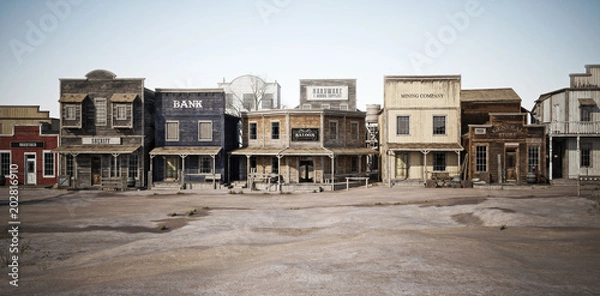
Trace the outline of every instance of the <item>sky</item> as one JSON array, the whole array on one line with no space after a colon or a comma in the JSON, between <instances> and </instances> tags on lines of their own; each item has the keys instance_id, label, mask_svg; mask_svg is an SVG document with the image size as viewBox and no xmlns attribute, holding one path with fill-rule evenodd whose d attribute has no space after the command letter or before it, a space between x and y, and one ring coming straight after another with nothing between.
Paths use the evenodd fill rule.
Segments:
<instances>
[{"instance_id":1,"label":"sky","mask_svg":"<svg viewBox=\"0 0 600 296\"><path fill-rule=\"evenodd\" d=\"M191 0L0 0L0 89L0 105L39 105L53 117L59 117L59 78L84 78L87 73L96 69L110 70L120 78L145 78L146 88L213 88L224 79L228 82L241 75L253 74L281 84L282 105L292 109L299 104L299 79L357 78L357 104L359 109L366 110L365 104L383 104L383 80L385 75L461 75L462 89L512 87L522 99L522 106L530 110L541 94L568 87L570 73L584 73L586 64L600 64L600 0L375 0L369 1L329 0L239 0L217 1Z\"/></svg>"}]
</instances>

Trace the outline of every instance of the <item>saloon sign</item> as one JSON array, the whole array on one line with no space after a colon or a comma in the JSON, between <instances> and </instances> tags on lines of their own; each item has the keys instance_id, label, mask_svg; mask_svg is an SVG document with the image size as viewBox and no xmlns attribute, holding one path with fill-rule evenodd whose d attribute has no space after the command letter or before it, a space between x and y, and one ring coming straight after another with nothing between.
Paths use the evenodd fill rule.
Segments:
<instances>
[{"instance_id":1,"label":"saloon sign","mask_svg":"<svg viewBox=\"0 0 600 296\"><path fill-rule=\"evenodd\" d=\"M292 131L292 141L318 141L319 139L319 129L317 128L293 128Z\"/></svg>"}]
</instances>

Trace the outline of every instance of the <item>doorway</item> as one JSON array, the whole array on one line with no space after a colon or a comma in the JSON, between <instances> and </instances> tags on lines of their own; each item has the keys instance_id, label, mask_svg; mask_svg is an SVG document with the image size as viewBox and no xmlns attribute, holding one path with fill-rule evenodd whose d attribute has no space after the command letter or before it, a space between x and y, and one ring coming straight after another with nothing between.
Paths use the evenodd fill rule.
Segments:
<instances>
[{"instance_id":1,"label":"doorway","mask_svg":"<svg viewBox=\"0 0 600 296\"><path fill-rule=\"evenodd\" d=\"M516 147L507 147L505 151L505 170L506 174L505 179L508 182L517 182L518 180L518 152Z\"/></svg>"},{"instance_id":2,"label":"doorway","mask_svg":"<svg viewBox=\"0 0 600 296\"><path fill-rule=\"evenodd\" d=\"M36 155L34 154L25 154L25 175L26 177L25 184L30 185L36 185L37 183L36 160Z\"/></svg>"},{"instance_id":3,"label":"doorway","mask_svg":"<svg viewBox=\"0 0 600 296\"><path fill-rule=\"evenodd\" d=\"M300 178L299 178L301 183L308 182L313 182L313 176L314 172L313 165L313 161L311 160L301 160L299 166L300 164Z\"/></svg>"},{"instance_id":4,"label":"doorway","mask_svg":"<svg viewBox=\"0 0 600 296\"><path fill-rule=\"evenodd\" d=\"M406 153L399 153L401 154L396 154L396 178L401 179L407 179L408 177L408 170L409 166L408 161L408 154Z\"/></svg>"},{"instance_id":5,"label":"doorway","mask_svg":"<svg viewBox=\"0 0 600 296\"><path fill-rule=\"evenodd\" d=\"M165 159L165 181L175 181L178 179L179 165L179 156L166 156Z\"/></svg>"},{"instance_id":6,"label":"doorway","mask_svg":"<svg viewBox=\"0 0 600 296\"><path fill-rule=\"evenodd\" d=\"M92 186L97 186L101 185L101 181L102 163L101 159L102 160L100 156L91 156L91 166L92 182Z\"/></svg>"}]
</instances>

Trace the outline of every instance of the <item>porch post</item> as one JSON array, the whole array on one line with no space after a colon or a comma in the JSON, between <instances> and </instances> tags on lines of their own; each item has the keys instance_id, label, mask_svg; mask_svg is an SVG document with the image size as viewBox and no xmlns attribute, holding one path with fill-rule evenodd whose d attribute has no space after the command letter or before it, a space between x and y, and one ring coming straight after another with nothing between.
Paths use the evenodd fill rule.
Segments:
<instances>
[{"instance_id":1,"label":"porch post","mask_svg":"<svg viewBox=\"0 0 600 296\"><path fill-rule=\"evenodd\" d=\"M427 180L427 154L431 151L424 150L426 151L420 151L422 152L424 157L423 170L423 181L426 182Z\"/></svg>"},{"instance_id":2,"label":"porch post","mask_svg":"<svg viewBox=\"0 0 600 296\"><path fill-rule=\"evenodd\" d=\"M246 155L247 159L247 178L246 176L247 182L247 188L250 188L250 157L251 157L250 155Z\"/></svg>"},{"instance_id":3,"label":"porch post","mask_svg":"<svg viewBox=\"0 0 600 296\"><path fill-rule=\"evenodd\" d=\"M548 180L552 180L553 172L553 151L552 136L550 133L549 140L549 165Z\"/></svg>"},{"instance_id":4,"label":"porch post","mask_svg":"<svg viewBox=\"0 0 600 296\"><path fill-rule=\"evenodd\" d=\"M334 191L335 189L335 155L332 154L330 157L331 157L331 190Z\"/></svg>"},{"instance_id":5,"label":"porch post","mask_svg":"<svg viewBox=\"0 0 600 296\"><path fill-rule=\"evenodd\" d=\"M215 155L211 155L212 161L212 167L213 183L213 189L216 189L216 183L215 176L216 166L215 162L216 163Z\"/></svg>"},{"instance_id":6,"label":"porch post","mask_svg":"<svg viewBox=\"0 0 600 296\"><path fill-rule=\"evenodd\" d=\"M281 155L277 155L278 163L278 170L277 183L278 191L280 191L282 190L281 185L282 187L281 180L281 159L283 156Z\"/></svg>"},{"instance_id":7,"label":"porch post","mask_svg":"<svg viewBox=\"0 0 600 296\"><path fill-rule=\"evenodd\" d=\"M148 185L150 189L153 187L153 163L154 155L151 154L150 157L150 165L149 169L150 169L148 173Z\"/></svg>"},{"instance_id":8,"label":"porch post","mask_svg":"<svg viewBox=\"0 0 600 296\"><path fill-rule=\"evenodd\" d=\"M185 183L185 159L187 155L180 155L180 156L182 163L181 171L180 175L181 179L180 182L181 184L180 189L183 189L183 187Z\"/></svg>"},{"instance_id":9,"label":"porch post","mask_svg":"<svg viewBox=\"0 0 600 296\"><path fill-rule=\"evenodd\" d=\"M581 173L581 169L582 169L581 165L581 161L580 140L580 136L578 135L576 139L577 153L576 152L577 157L576 159L578 171L577 174L580 175Z\"/></svg>"},{"instance_id":10,"label":"porch post","mask_svg":"<svg viewBox=\"0 0 600 296\"><path fill-rule=\"evenodd\" d=\"M458 169L457 175L459 175L460 176L462 172L461 173L462 166L460 160L460 151L455 151L455 152L457 155L457 171Z\"/></svg>"},{"instance_id":11,"label":"porch post","mask_svg":"<svg viewBox=\"0 0 600 296\"><path fill-rule=\"evenodd\" d=\"M119 177L120 173L120 169L118 167L118 158L119 154L115 153L112 154L114 161L114 166L115 172L111 172L114 176L115 177Z\"/></svg>"}]
</instances>

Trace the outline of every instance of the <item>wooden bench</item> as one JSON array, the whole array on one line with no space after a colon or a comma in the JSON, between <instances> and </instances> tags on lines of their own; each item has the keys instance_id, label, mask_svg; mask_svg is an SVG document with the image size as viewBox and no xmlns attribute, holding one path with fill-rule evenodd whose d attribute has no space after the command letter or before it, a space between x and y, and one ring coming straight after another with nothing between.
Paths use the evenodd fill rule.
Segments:
<instances>
[{"instance_id":1,"label":"wooden bench","mask_svg":"<svg viewBox=\"0 0 600 296\"><path fill-rule=\"evenodd\" d=\"M369 177L353 176L349 177L345 177L346 179L346 186L347 192L349 189L349 182L350 180L357 181L355 180L361 181L365 180L365 188L368 188L368 185Z\"/></svg>"}]
</instances>

